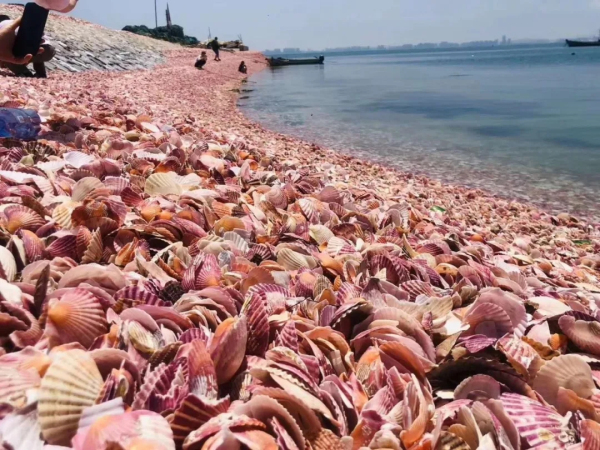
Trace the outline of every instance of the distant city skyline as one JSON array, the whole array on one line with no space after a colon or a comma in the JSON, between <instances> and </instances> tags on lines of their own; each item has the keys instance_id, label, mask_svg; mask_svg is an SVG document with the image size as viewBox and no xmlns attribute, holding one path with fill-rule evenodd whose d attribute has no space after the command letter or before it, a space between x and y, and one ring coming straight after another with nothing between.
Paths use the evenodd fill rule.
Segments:
<instances>
[{"instance_id":1,"label":"distant city skyline","mask_svg":"<svg viewBox=\"0 0 600 450\"><path fill-rule=\"evenodd\" d=\"M462 48L504 46L530 44L549 44L561 42L562 39L557 40L547 39L529 39L515 40L503 34L502 38L493 40L485 40L462 42L451 42L447 41L437 42L426 42L411 44L399 44L393 45L381 44L374 46L359 46L327 47L320 49L301 48L297 47L267 49L263 52L270 54L280 53L284 54L314 52L341 52L358 51L381 50L423 49L441 48L439 49Z\"/></svg>"},{"instance_id":2,"label":"distant city skyline","mask_svg":"<svg viewBox=\"0 0 600 450\"><path fill-rule=\"evenodd\" d=\"M408 43L452 41L463 42L493 38L501 40L503 35L516 39L529 39L546 38L552 40L596 35L600 22L600 0L457 0L450 2L446 0L380 0L368 5L361 0L262 0L229 0L225 2L200 2L193 0L168 0L173 22L184 27L186 34L205 40L210 27L213 36L226 40L242 35L246 43L253 49L260 50L276 48L308 48L319 49L327 47L397 45ZM119 30L126 25L155 25L154 0L80 0L74 16ZM167 0L158 0L159 25L164 25Z\"/></svg>"}]
</instances>

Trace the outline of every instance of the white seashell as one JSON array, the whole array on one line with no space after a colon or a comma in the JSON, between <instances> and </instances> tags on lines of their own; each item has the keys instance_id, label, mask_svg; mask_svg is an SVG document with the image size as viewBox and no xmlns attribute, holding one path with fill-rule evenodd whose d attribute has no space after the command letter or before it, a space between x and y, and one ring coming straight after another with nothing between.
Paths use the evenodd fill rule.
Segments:
<instances>
[{"instance_id":1,"label":"white seashell","mask_svg":"<svg viewBox=\"0 0 600 450\"><path fill-rule=\"evenodd\" d=\"M164 160L167 156L163 153L159 151L155 152L151 152L146 150L138 150L133 152L133 156L136 158L141 159L154 161L158 161L159 162Z\"/></svg>"},{"instance_id":2,"label":"white seashell","mask_svg":"<svg viewBox=\"0 0 600 450\"><path fill-rule=\"evenodd\" d=\"M35 408L27 414L11 414L5 417L0 423L0 443L9 445L12 450L42 450L44 447L44 443L40 437L41 430L37 418L37 412Z\"/></svg>"},{"instance_id":3,"label":"white seashell","mask_svg":"<svg viewBox=\"0 0 600 450\"><path fill-rule=\"evenodd\" d=\"M183 188L176 180L177 176L174 172L168 172L164 173L156 173L149 176L146 181L145 186L145 192L150 195L181 195Z\"/></svg>"},{"instance_id":4,"label":"white seashell","mask_svg":"<svg viewBox=\"0 0 600 450\"><path fill-rule=\"evenodd\" d=\"M3 271L7 281L11 282L14 281L17 273L17 267L16 262L14 257L10 251L4 247L0 247L0 265Z\"/></svg>"},{"instance_id":5,"label":"white seashell","mask_svg":"<svg viewBox=\"0 0 600 450\"><path fill-rule=\"evenodd\" d=\"M36 164L35 166L40 169L47 173L52 173L57 172L61 170L66 166L66 162L63 160L52 160L54 161L41 162Z\"/></svg>"},{"instance_id":6,"label":"white seashell","mask_svg":"<svg viewBox=\"0 0 600 450\"><path fill-rule=\"evenodd\" d=\"M22 303L21 299L22 293L21 289L19 287L12 284L1 278L0 279L0 294L8 302L17 306L22 307Z\"/></svg>"},{"instance_id":7,"label":"white seashell","mask_svg":"<svg viewBox=\"0 0 600 450\"><path fill-rule=\"evenodd\" d=\"M94 404L102 388L103 380L95 363L89 354L81 350L69 350L58 355L46 373L42 381L38 406L39 420L43 437L49 444L60 445L69 445L72 438L77 432L80 418L84 409Z\"/></svg>"},{"instance_id":8,"label":"white seashell","mask_svg":"<svg viewBox=\"0 0 600 450\"><path fill-rule=\"evenodd\" d=\"M119 415L125 412L123 399L122 397L118 397L110 401L100 404L94 405L83 410L81 418L79 422L79 430L89 427L97 420L103 417Z\"/></svg>"},{"instance_id":9,"label":"white seashell","mask_svg":"<svg viewBox=\"0 0 600 450\"><path fill-rule=\"evenodd\" d=\"M237 233L233 231L223 233L223 239L233 243L235 247L243 253L247 253L249 250L249 246L247 242Z\"/></svg>"},{"instance_id":10,"label":"white seashell","mask_svg":"<svg viewBox=\"0 0 600 450\"><path fill-rule=\"evenodd\" d=\"M92 163L96 159L92 156L78 151L74 151L66 154L63 157L67 164L73 167L78 169L84 166Z\"/></svg>"},{"instance_id":11,"label":"white seashell","mask_svg":"<svg viewBox=\"0 0 600 450\"><path fill-rule=\"evenodd\" d=\"M49 181L42 177L37 175L33 175L25 173L9 171L0 171L0 177L14 183L24 184L28 183L37 182L42 182Z\"/></svg>"}]
</instances>

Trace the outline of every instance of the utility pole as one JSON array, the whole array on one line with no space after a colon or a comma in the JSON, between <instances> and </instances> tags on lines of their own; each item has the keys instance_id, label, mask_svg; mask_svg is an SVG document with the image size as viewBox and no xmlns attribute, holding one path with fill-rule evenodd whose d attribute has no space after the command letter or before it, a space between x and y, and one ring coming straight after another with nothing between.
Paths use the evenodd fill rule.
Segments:
<instances>
[{"instance_id":1,"label":"utility pole","mask_svg":"<svg viewBox=\"0 0 600 450\"><path fill-rule=\"evenodd\" d=\"M157 4L157 0L154 0L155 6L155 18L156 28L158 28L158 21Z\"/></svg>"}]
</instances>

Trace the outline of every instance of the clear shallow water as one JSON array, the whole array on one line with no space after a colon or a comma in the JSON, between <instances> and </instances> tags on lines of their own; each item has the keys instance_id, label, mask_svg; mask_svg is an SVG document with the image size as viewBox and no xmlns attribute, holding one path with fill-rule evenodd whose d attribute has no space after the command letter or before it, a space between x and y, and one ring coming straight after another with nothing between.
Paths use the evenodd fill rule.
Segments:
<instances>
[{"instance_id":1,"label":"clear shallow water","mask_svg":"<svg viewBox=\"0 0 600 450\"><path fill-rule=\"evenodd\" d=\"M600 217L600 48L572 49L557 47L541 47L524 49L380 54L329 57L324 66L287 67L264 71L254 76L239 104L248 116L271 129L300 137L333 148L456 184L478 187L509 197L533 202L555 212L565 212Z\"/></svg>"}]
</instances>

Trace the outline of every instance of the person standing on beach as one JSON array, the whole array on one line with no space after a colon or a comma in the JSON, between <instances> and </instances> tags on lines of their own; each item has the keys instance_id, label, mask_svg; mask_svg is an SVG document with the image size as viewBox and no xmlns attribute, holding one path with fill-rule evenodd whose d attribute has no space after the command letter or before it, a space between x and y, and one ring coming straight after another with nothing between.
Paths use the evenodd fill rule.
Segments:
<instances>
[{"instance_id":1,"label":"person standing on beach","mask_svg":"<svg viewBox=\"0 0 600 450\"><path fill-rule=\"evenodd\" d=\"M218 37L215 37L215 39L209 43L209 47L212 49L215 54L215 61L221 61L220 56L220 45L218 39Z\"/></svg>"}]
</instances>

